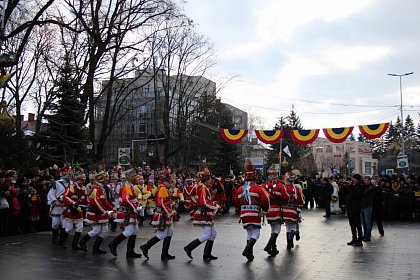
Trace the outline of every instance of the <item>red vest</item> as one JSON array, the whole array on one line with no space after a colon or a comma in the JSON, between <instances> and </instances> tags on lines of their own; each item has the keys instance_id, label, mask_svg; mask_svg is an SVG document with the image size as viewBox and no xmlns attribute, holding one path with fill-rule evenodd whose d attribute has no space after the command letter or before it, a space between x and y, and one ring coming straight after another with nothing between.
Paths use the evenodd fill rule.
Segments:
<instances>
[{"instance_id":1,"label":"red vest","mask_svg":"<svg viewBox=\"0 0 420 280\"><path fill-rule=\"evenodd\" d=\"M245 185L241 187L238 191L238 199L239 197L241 207L240 212L240 218L243 224L243 228L254 227L261 228L261 211L266 211L268 207L268 198L261 187L253 182L248 182L248 193L247 198L245 192L244 194Z\"/></svg>"}]
</instances>

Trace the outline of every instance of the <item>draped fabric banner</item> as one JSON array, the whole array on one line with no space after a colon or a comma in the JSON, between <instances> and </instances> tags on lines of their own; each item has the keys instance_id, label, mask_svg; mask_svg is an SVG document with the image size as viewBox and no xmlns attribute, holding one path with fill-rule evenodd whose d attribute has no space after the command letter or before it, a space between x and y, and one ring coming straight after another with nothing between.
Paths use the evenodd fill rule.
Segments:
<instances>
[{"instance_id":1,"label":"draped fabric banner","mask_svg":"<svg viewBox=\"0 0 420 280\"><path fill-rule=\"evenodd\" d=\"M290 135L295 143L306 145L314 142L318 137L320 129L310 129L306 130L291 130ZM343 143L352 132L354 127L351 127L329 128L322 129L326 138L333 143ZM361 125L358 126L361 134L370 139L380 138L387 130L389 126L389 123L379 123L381 124ZM279 142L284 135L284 130L255 130L256 137L262 142L266 144L275 144ZM219 128L221 135L224 140L232 144L238 144L247 134L249 130L236 130Z\"/></svg>"},{"instance_id":2,"label":"draped fabric banner","mask_svg":"<svg viewBox=\"0 0 420 280\"><path fill-rule=\"evenodd\" d=\"M342 127L340 128L327 128L323 129L324 134L328 140L334 143L340 143L344 142L351 133L353 131L353 127Z\"/></svg>"},{"instance_id":3,"label":"draped fabric banner","mask_svg":"<svg viewBox=\"0 0 420 280\"><path fill-rule=\"evenodd\" d=\"M389 123L379 123L381 124L365 125L361 125L360 124L359 129L362 135L369 139L373 139L381 137L387 130L389 126Z\"/></svg>"},{"instance_id":4,"label":"draped fabric banner","mask_svg":"<svg viewBox=\"0 0 420 280\"><path fill-rule=\"evenodd\" d=\"M220 128L220 132L222 136L223 139L227 142L232 144L236 144L240 143L243 138L247 135L248 131L249 130L240 130L226 129Z\"/></svg>"},{"instance_id":5,"label":"draped fabric banner","mask_svg":"<svg viewBox=\"0 0 420 280\"><path fill-rule=\"evenodd\" d=\"M319 133L319 129L313 129L309 130L291 130L290 133L292 138L295 143L302 144L302 145L309 144L313 142L317 139Z\"/></svg>"},{"instance_id":6,"label":"draped fabric banner","mask_svg":"<svg viewBox=\"0 0 420 280\"><path fill-rule=\"evenodd\" d=\"M255 130L255 133L258 139L262 142L266 144L274 144L278 143L283 136L284 135L284 131L280 130Z\"/></svg>"}]
</instances>

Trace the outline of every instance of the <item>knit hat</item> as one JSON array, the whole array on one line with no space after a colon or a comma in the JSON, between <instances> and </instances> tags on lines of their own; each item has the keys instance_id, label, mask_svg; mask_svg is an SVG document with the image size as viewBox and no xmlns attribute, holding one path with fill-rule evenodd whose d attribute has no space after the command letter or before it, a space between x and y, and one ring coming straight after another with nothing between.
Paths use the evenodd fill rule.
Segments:
<instances>
[{"instance_id":1,"label":"knit hat","mask_svg":"<svg viewBox=\"0 0 420 280\"><path fill-rule=\"evenodd\" d=\"M362 176L359 174L355 174L351 177L359 181L362 181Z\"/></svg>"}]
</instances>

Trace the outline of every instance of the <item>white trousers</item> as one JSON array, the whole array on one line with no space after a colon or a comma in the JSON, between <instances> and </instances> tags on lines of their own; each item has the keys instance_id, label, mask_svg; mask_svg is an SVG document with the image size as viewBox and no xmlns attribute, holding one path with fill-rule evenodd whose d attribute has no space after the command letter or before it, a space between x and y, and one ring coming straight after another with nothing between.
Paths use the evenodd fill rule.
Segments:
<instances>
[{"instance_id":1,"label":"white trousers","mask_svg":"<svg viewBox=\"0 0 420 280\"><path fill-rule=\"evenodd\" d=\"M76 232L77 232L81 233L83 230L83 219L78 220L80 221L75 221L67 220L66 218L65 223L65 230L68 234L72 229L74 224L76 227Z\"/></svg>"},{"instance_id":2,"label":"white trousers","mask_svg":"<svg viewBox=\"0 0 420 280\"><path fill-rule=\"evenodd\" d=\"M279 235L281 231L281 224L277 223L274 223L270 224L271 229L271 233L275 233L275 234Z\"/></svg>"},{"instance_id":3,"label":"white trousers","mask_svg":"<svg viewBox=\"0 0 420 280\"><path fill-rule=\"evenodd\" d=\"M92 225L92 230L88 232L88 234L91 238L96 236L100 236L101 238L105 238L109 229L108 228L108 223L102 223L104 224L100 224Z\"/></svg>"},{"instance_id":4,"label":"white trousers","mask_svg":"<svg viewBox=\"0 0 420 280\"><path fill-rule=\"evenodd\" d=\"M296 231L296 223L286 223L286 232L288 232L288 233L292 231L292 230Z\"/></svg>"},{"instance_id":5,"label":"white trousers","mask_svg":"<svg viewBox=\"0 0 420 280\"><path fill-rule=\"evenodd\" d=\"M249 228L245 230L247 231L247 240L253 239L258 240L258 239L260 235L260 228Z\"/></svg>"},{"instance_id":6,"label":"white trousers","mask_svg":"<svg viewBox=\"0 0 420 280\"><path fill-rule=\"evenodd\" d=\"M62 228L65 228L65 219L61 215L59 216L53 216L52 219L52 229L58 229L61 224Z\"/></svg>"},{"instance_id":7,"label":"white trousers","mask_svg":"<svg viewBox=\"0 0 420 280\"><path fill-rule=\"evenodd\" d=\"M156 237L160 240L164 239L165 237L169 237L173 236L173 226L171 226L162 231L158 231L156 234Z\"/></svg>"},{"instance_id":8,"label":"white trousers","mask_svg":"<svg viewBox=\"0 0 420 280\"><path fill-rule=\"evenodd\" d=\"M128 237L132 235L137 235L137 234L139 231L138 224L130 224L126 226L124 226L123 236Z\"/></svg>"},{"instance_id":9,"label":"white trousers","mask_svg":"<svg viewBox=\"0 0 420 280\"><path fill-rule=\"evenodd\" d=\"M202 235L198 238L201 243L202 243L208 240L213 241L214 241L217 235L217 234L214 223L211 227L210 227L211 226L207 226L203 227Z\"/></svg>"}]
</instances>

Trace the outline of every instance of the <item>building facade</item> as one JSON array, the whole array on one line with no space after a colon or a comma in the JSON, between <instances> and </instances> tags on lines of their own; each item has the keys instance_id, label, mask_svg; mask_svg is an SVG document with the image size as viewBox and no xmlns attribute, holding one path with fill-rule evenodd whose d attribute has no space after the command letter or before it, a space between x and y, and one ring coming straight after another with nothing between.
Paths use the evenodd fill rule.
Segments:
<instances>
[{"instance_id":1,"label":"building facade","mask_svg":"<svg viewBox=\"0 0 420 280\"><path fill-rule=\"evenodd\" d=\"M372 157L372 150L369 143L354 141L346 141L342 143L331 143L328 139L319 137L314 143L310 144L319 175L323 177L327 177L338 174L345 175L349 175L354 173L358 173L362 175L370 175L368 176L378 175L378 160Z\"/></svg>"}]
</instances>

